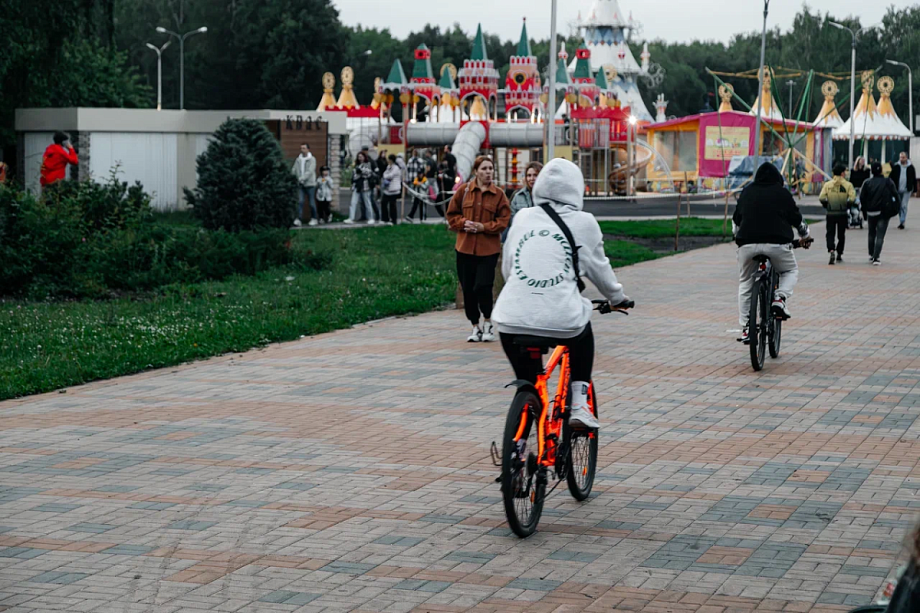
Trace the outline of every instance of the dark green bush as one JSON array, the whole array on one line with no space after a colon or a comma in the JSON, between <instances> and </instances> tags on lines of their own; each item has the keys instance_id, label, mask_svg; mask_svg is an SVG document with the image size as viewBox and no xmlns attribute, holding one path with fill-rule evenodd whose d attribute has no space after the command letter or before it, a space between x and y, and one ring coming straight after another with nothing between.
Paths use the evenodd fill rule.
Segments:
<instances>
[{"instance_id":1,"label":"dark green bush","mask_svg":"<svg viewBox=\"0 0 920 613\"><path fill-rule=\"evenodd\" d=\"M213 230L221 229L236 232L266 227L290 228L296 214L296 195L297 183L284 159L280 145L262 122L248 119L227 119L215 133L207 149L197 160L198 182L195 191L185 189L186 198L205 228Z\"/></svg>"},{"instance_id":2,"label":"dark green bush","mask_svg":"<svg viewBox=\"0 0 920 613\"><path fill-rule=\"evenodd\" d=\"M169 216L151 213L147 196L140 185L129 187L113 177L105 184L65 182L48 190L42 198L0 185L0 295L23 296L34 299L59 298L104 298L123 292L146 291L174 283L187 284L209 279L222 279L235 274L252 275L271 267L290 264L307 269L325 269L331 264L327 254L295 253L291 250L289 229L267 228L232 233L223 230L209 231L180 214Z\"/></svg>"}]
</instances>

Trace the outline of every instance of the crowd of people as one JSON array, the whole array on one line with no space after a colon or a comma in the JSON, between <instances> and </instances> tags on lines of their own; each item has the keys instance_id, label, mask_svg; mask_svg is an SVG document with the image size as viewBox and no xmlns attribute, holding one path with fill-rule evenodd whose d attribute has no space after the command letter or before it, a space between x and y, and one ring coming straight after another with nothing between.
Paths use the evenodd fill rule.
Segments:
<instances>
[{"instance_id":1,"label":"crowd of people","mask_svg":"<svg viewBox=\"0 0 920 613\"><path fill-rule=\"evenodd\" d=\"M443 203L448 201L462 179L458 173L456 159L449 146L445 146L442 159L438 160L433 151L412 148L408 161L403 153L386 155L378 153L375 148L365 147L357 153L351 167L352 172L351 201L348 218L343 223L350 224L365 222L369 225L380 223L392 225L399 223L398 202L404 194L412 201L410 212L401 220L405 223L413 223L416 216L421 223L428 219L428 207L432 205L441 217L445 218Z\"/></svg>"}]
</instances>

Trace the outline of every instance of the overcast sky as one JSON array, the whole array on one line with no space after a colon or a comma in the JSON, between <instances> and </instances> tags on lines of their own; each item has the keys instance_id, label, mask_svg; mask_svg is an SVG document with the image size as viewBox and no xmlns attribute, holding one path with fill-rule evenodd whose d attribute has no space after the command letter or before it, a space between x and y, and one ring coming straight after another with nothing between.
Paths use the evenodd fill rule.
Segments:
<instances>
[{"instance_id":1,"label":"overcast sky","mask_svg":"<svg viewBox=\"0 0 920 613\"><path fill-rule=\"evenodd\" d=\"M480 21L487 32L497 34L503 38L515 40L519 37L522 17L526 17L531 38L538 39L549 38L551 0L441 0L433 2L422 0L401 1L387 0L333 0L346 24L390 29L396 36L403 37L410 32L419 30L427 23L448 27L457 21L465 31L473 31ZM726 41L735 33L761 29L763 1L756 0L620 0L620 6L627 15L632 11L633 17L643 25L642 39L660 38L673 42L697 39ZM811 0L807 3L812 9L823 13L831 11L837 16L856 15L867 26L879 21L884 11L875 7L892 5L901 8L917 3L910 0ZM768 26L789 29L795 14L802 6L802 0L771 0ZM579 10L587 17L594 0L559 0L558 24L560 33L565 32L568 24L576 19Z\"/></svg>"}]
</instances>

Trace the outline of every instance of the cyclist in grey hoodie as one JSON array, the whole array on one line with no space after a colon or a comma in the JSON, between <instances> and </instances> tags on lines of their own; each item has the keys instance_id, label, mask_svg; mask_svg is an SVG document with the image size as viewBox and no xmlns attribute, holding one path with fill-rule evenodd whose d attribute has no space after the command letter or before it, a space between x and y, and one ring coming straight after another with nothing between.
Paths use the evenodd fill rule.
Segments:
<instances>
[{"instance_id":1,"label":"cyclist in grey hoodie","mask_svg":"<svg viewBox=\"0 0 920 613\"><path fill-rule=\"evenodd\" d=\"M534 207L519 210L503 246L502 271L506 282L491 317L500 334L502 345L518 379L534 382L542 367L541 360L530 355L513 343L516 335L546 337L568 346L570 354L572 408L569 423L597 429L600 425L588 407L587 395L594 361L594 339L591 325L592 303L580 294L573 263L573 249L577 249L580 272L591 280L613 307L629 302L604 252L602 232L594 216L583 211L584 178L576 164L556 158L544 167L533 188ZM544 204L549 205L569 229L576 245L570 245L562 230L542 208Z\"/></svg>"}]
</instances>

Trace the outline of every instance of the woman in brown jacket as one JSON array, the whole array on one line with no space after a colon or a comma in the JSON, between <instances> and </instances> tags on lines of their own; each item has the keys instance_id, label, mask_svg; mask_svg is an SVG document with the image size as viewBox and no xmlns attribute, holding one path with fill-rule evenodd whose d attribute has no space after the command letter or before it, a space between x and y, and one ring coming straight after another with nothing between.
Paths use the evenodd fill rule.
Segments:
<instances>
[{"instance_id":1,"label":"woman in brown jacket","mask_svg":"<svg viewBox=\"0 0 920 613\"><path fill-rule=\"evenodd\" d=\"M473 167L473 179L468 183L458 187L448 206L447 217L450 230L456 232L457 272L463 295L466 315L473 327L469 342L490 342L496 340L491 320L493 301L492 291L497 263L501 249L500 235L508 226L511 214L508 200L504 192L493 184L494 166L490 157L480 156L475 161ZM480 314L485 321L480 327Z\"/></svg>"}]
</instances>

